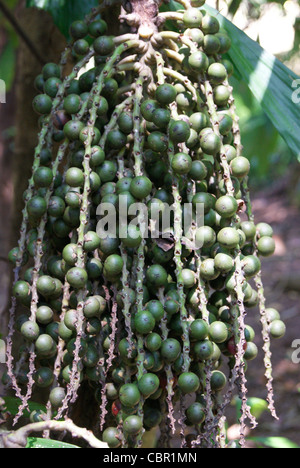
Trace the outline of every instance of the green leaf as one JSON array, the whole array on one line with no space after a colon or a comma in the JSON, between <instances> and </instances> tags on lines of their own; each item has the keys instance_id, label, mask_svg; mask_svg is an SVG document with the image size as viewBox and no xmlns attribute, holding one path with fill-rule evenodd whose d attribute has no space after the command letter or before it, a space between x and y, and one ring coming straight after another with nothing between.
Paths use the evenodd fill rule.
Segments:
<instances>
[{"instance_id":1,"label":"green leaf","mask_svg":"<svg viewBox=\"0 0 300 468\"><path fill-rule=\"evenodd\" d=\"M21 399L14 397L7 396L2 399L5 401L5 408L10 414L15 416L18 412L18 409L21 403ZM45 412L47 411L45 406L41 404L33 402L29 402L28 407L29 405L29 413L28 410L24 411L24 415L25 417L29 417L31 412L33 411L37 411L39 410Z\"/></svg>"},{"instance_id":2,"label":"green leaf","mask_svg":"<svg viewBox=\"0 0 300 468\"><path fill-rule=\"evenodd\" d=\"M288 439L284 437L252 437L254 438L249 438L247 439L259 443L267 447L275 449L299 449L300 447L295 443Z\"/></svg>"},{"instance_id":3,"label":"green leaf","mask_svg":"<svg viewBox=\"0 0 300 468\"><path fill-rule=\"evenodd\" d=\"M26 448L43 449L78 449L79 447L75 445L70 444L63 442L58 441L49 439L37 438L28 438L28 440Z\"/></svg>"},{"instance_id":4,"label":"green leaf","mask_svg":"<svg viewBox=\"0 0 300 468\"><path fill-rule=\"evenodd\" d=\"M70 26L73 21L78 20L84 19L85 16L90 13L91 9L99 5L99 0L84 0L86 1L78 0L26 0L26 7L35 7L46 10L51 14L56 25L64 35L68 38L69 36L69 30Z\"/></svg>"},{"instance_id":5,"label":"green leaf","mask_svg":"<svg viewBox=\"0 0 300 468\"><path fill-rule=\"evenodd\" d=\"M4 81L6 87L6 91L9 91L12 87L15 75L16 59L16 47L12 41L8 41L3 50L0 56L0 79Z\"/></svg>"},{"instance_id":6,"label":"green leaf","mask_svg":"<svg viewBox=\"0 0 300 468\"><path fill-rule=\"evenodd\" d=\"M295 73L280 62L277 58L266 51L256 42L251 39L242 31L213 8L206 5L205 9L209 12L216 15L222 26L228 33L232 41L232 47L228 54L235 67L238 71L242 80L247 83L251 91L262 107L264 111L283 138L294 155L300 160L300 132L299 103L296 98L299 93L296 88L300 89L300 79Z\"/></svg>"}]
</instances>

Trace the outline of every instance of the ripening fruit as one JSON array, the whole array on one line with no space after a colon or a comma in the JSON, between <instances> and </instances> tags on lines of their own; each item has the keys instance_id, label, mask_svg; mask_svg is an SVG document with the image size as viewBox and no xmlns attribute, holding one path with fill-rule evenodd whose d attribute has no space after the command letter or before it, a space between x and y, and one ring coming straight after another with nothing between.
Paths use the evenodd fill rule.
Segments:
<instances>
[{"instance_id":1,"label":"ripening fruit","mask_svg":"<svg viewBox=\"0 0 300 468\"><path fill-rule=\"evenodd\" d=\"M167 105L172 103L176 98L177 93L175 88L171 85L166 83L159 86L158 87L156 91L156 98L159 103L163 105Z\"/></svg>"},{"instance_id":2,"label":"ripening fruit","mask_svg":"<svg viewBox=\"0 0 300 468\"><path fill-rule=\"evenodd\" d=\"M52 108L52 100L48 95L44 94L39 94L41 95L36 96L33 101L33 108L35 112L41 115L45 115L50 113Z\"/></svg>"},{"instance_id":3,"label":"ripening fruit","mask_svg":"<svg viewBox=\"0 0 300 468\"><path fill-rule=\"evenodd\" d=\"M191 372L185 372L180 375L178 381L178 386L182 392L182 393L186 394L190 393L194 393L198 390L200 386L200 382L199 377L195 374Z\"/></svg>"},{"instance_id":4,"label":"ripening fruit","mask_svg":"<svg viewBox=\"0 0 300 468\"><path fill-rule=\"evenodd\" d=\"M276 245L274 239L270 237L264 236L258 240L257 246L258 252L258 253L264 257L267 257L273 255L275 251L276 247Z\"/></svg>"},{"instance_id":5,"label":"ripening fruit","mask_svg":"<svg viewBox=\"0 0 300 468\"><path fill-rule=\"evenodd\" d=\"M70 41L59 64L47 63L33 83L37 93L32 105L38 115L39 134L29 186L23 197L25 206L19 244L7 255L14 268L12 318L16 315L15 328L22 340L14 387L27 385L23 394L29 396L34 388L42 389L54 417L63 419L78 395L88 388L93 392L101 414L100 438L112 449L140 447L145 432L163 425L170 435L180 432L180 421L186 424L188 431L182 431L182 445L193 446L220 443L219 425L224 401L221 393L230 377L237 373L237 393L243 378L241 371L258 355L254 329L245 323L244 309L256 308L263 299L253 279L261 273L261 257L268 257L276 250L272 227L265 223L255 224L250 214L247 181L251 169L249 160L239 153L238 137L239 131L230 79L235 69L227 57L232 40L220 25L219 18L202 9L205 0L185 0L177 12L170 12L171 21L156 21L153 38L145 22L136 28L134 14L127 15L131 33L114 38L98 10L70 24ZM277 309L266 308L264 316L270 337L274 339L284 336L286 328ZM40 411L32 411L30 421L42 421L47 415ZM241 328L245 329L243 348L237 345ZM199 437L210 429L210 437ZM213 424L204 421L208 414ZM181 413L177 418L177 402ZM240 361L246 365L235 368Z\"/></svg>"}]
</instances>

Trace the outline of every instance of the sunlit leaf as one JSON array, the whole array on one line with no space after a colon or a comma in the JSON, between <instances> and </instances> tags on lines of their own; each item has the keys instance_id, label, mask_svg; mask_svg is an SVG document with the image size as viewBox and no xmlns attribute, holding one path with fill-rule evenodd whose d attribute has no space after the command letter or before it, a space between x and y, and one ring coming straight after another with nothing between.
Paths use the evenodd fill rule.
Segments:
<instances>
[{"instance_id":1,"label":"sunlit leaf","mask_svg":"<svg viewBox=\"0 0 300 468\"><path fill-rule=\"evenodd\" d=\"M28 438L28 442L26 448L43 449L78 449L79 447L75 445L70 444L63 442L58 441L49 439L37 438Z\"/></svg>"}]
</instances>

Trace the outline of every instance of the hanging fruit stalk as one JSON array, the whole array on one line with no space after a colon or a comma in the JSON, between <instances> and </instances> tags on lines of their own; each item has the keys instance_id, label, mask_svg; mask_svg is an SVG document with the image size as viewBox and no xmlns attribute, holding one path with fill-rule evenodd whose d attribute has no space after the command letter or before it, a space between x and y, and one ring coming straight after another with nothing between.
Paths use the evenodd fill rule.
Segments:
<instances>
[{"instance_id":1,"label":"hanging fruit stalk","mask_svg":"<svg viewBox=\"0 0 300 468\"><path fill-rule=\"evenodd\" d=\"M220 27L218 20L201 9L204 0L181 0L182 11L158 13L159 1L144 2L131 1L132 12L123 16L134 32L115 37L110 36L105 22L96 9L86 20L73 23L70 30L72 41L62 56L61 65L47 64L35 82L38 93L33 105L40 117L40 132L29 187L26 192L19 246L8 255L16 267L8 339L8 378L21 402L15 423L27 407L35 387L49 389L46 419L61 419L78 398L78 391L83 380L89 381L99 405L99 430L102 438L111 447L141 447L144 432L160 426L162 445L168 446L179 427L183 447L225 447L226 410L236 390L242 401L240 445L245 446L246 419L256 425L247 402L246 363L257 356L254 330L246 324L248 308L259 305L263 332L268 396L271 412L275 415L272 382L270 336L279 338L286 330L277 310L266 308L261 276L261 258L274 253L273 230L266 223L255 226L247 183L251 164L243 157L239 125L229 80L234 68L223 56L230 48L230 39ZM23 335L26 351L15 365L12 348L15 330ZM65 77L65 62L71 52L75 62L73 71ZM196 223L199 206L203 212L203 226ZM174 21L178 32L167 30L167 20ZM188 230L185 225L188 211L192 216ZM28 375L24 395L23 373ZM16 319L18 305L23 311Z\"/></svg>"}]
</instances>

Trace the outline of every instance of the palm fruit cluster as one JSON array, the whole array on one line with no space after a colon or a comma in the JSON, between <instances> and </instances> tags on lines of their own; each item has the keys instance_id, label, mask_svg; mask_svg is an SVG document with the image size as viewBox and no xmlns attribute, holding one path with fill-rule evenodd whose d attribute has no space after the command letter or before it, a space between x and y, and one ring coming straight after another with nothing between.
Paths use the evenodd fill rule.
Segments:
<instances>
[{"instance_id":1,"label":"palm fruit cluster","mask_svg":"<svg viewBox=\"0 0 300 468\"><path fill-rule=\"evenodd\" d=\"M39 131L32 176L24 196L23 218L19 245L8 254L14 266L14 281L7 349L7 380L22 402L15 423L24 412L35 389L48 389L47 413L34 418L60 419L70 411L83 381L88 381L99 404L99 435L111 447L141 447L144 433L156 427L160 429L159 447L167 447L179 433L182 447L223 447L227 408L236 393L242 400L240 445L244 443L246 419L256 424L247 402L246 363L258 355L254 331L246 322L246 315L259 308L263 334L269 407L276 417L273 400L270 337L282 337L285 327L277 310L266 308L261 272L261 259L274 253L273 229L266 223L255 225L247 183L251 164L243 155L238 120L229 79L234 68L226 56L232 42L217 20L202 8L204 1L181 0L182 11L159 13L150 30L128 15L133 32L113 38L97 9L85 20L73 22L70 32L72 39L59 64L47 63L34 83L38 92L32 105L39 116ZM150 221L153 206L163 214L167 206L173 209L168 236L159 229L158 239L145 235L151 225L142 218L136 225L117 225L115 234L99 235L98 224L105 215L99 206L113 207L117 214L137 203L143 204ZM182 241L184 207L188 203L194 208L200 204L204 211L203 226L194 225L194 238L203 240L201 249ZM23 336L24 341L16 359L13 353L14 333ZM65 66L70 56L75 64L67 75Z\"/></svg>"}]
</instances>

